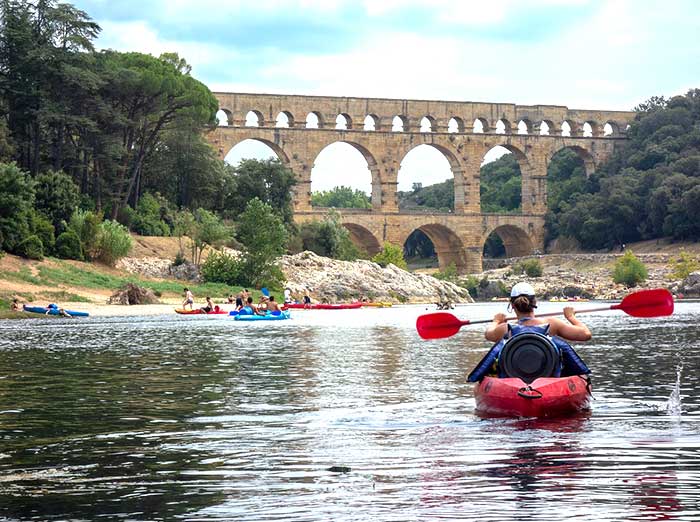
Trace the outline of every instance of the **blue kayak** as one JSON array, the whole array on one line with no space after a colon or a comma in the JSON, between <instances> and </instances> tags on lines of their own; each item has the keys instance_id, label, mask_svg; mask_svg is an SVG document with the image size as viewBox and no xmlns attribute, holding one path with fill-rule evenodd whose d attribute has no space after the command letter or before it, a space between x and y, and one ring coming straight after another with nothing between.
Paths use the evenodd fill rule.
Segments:
<instances>
[{"instance_id":1,"label":"blue kayak","mask_svg":"<svg viewBox=\"0 0 700 522\"><path fill-rule=\"evenodd\" d=\"M234 320L239 321L260 321L283 320L290 319L290 313L287 311L277 313L275 312L264 315L245 315L238 314L234 316Z\"/></svg>"},{"instance_id":2,"label":"blue kayak","mask_svg":"<svg viewBox=\"0 0 700 522\"><path fill-rule=\"evenodd\" d=\"M61 315L58 307L47 307L31 306L23 305L24 311L38 314L47 315L47 310L49 315ZM84 312L69 310L63 310L72 317L89 317L89 312Z\"/></svg>"}]
</instances>

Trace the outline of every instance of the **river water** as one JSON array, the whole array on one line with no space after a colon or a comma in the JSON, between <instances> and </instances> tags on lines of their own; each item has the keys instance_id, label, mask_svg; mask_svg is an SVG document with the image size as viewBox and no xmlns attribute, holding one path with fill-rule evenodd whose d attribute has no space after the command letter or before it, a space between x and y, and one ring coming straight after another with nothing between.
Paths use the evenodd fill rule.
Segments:
<instances>
[{"instance_id":1,"label":"river water","mask_svg":"<svg viewBox=\"0 0 700 522\"><path fill-rule=\"evenodd\" d=\"M640 320L612 311L582 316L595 335L593 341L575 347L593 370L594 399L590 413L564 420L484 419L474 415L472 389L464 378L489 347L482 337L483 325L465 327L452 338L427 342L417 337L415 320L426 308L417 306L341 311L296 311L289 322L237 323L227 317L173 316L21 321L0 321L0 520L238 520L261 521L587 520L700 520L700 303L677 303L673 317ZM453 313L475 321L505 310L502 302L460 306ZM543 303L541 312L561 309L561 304Z\"/></svg>"}]
</instances>

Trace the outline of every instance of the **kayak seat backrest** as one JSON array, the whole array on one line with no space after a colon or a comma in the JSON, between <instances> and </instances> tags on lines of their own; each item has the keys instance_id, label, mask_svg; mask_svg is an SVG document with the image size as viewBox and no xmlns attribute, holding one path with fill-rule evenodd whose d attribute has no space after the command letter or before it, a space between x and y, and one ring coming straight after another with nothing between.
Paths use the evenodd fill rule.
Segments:
<instances>
[{"instance_id":1,"label":"kayak seat backrest","mask_svg":"<svg viewBox=\"0 0 700 522\"><path fill-rule=\"evenodd\" d=\"M561 359L559 350L548 336L540 333L532 332L522 332L508 339L500 352L498 359L499 377L518 377L528 384L541 377L559 377L561 372Z\"/></svg>"}]
</instances>

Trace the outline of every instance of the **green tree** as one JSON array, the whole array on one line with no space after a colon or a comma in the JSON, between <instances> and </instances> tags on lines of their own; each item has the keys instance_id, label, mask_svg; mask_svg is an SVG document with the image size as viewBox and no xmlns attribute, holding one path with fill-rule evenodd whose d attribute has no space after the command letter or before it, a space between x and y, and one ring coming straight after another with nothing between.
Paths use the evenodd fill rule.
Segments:
<instances>
[{"instance_id":1,"label":"green tree","mask_svg":"<svg viewBox=\"0 0 700 522\"><path fill-rule=\"evenodd\" d=\"M398 267L405 270L407 269L407 264L403 256L403 249L400 247L387 242L385 242L382 250L372 258L372 261L383 267L393 264Z\"/></svg>"},{"instance_id":2,"label":"green tree","mask_svg":"<svg viewBox=\"0 0 700 522\"><path fill-rule=\"evenodd\" d=\"M191 242L191 246L192 262L196 265L200 265L202 254L206 248L215 246L232 235L229 228L222 222L220 218L213 213L199 207L194 213L192 222L184 218L182 222L191 228L185 232L190 236Z\"/></svg>"},{"instance_id":3,"label":"green tree","mask_svg":"<svg viewBox=\"0 0 700 522\"><path fill-rule=\"evenodd\" d=\"M61 171L57 172L53 172L49 171L36 177L36 184L35 188L36 198L36 208L48 218L56 230L63 231L80 201L79 188L74 182L71 177Z\"/></svg>"},{"instance_id":4,"label":"green tree","mask_svg":"<svg viewBox=\"0 0 700 522\"><path fill-rule=\"evenodd\" d=\"M349 231L340 222L340 216L335 212L331 211L324 219L320 221L316 220L302 224L299 228L299 235L301 239L303 250L309 250L319 255L336 259L347 260L354 260L358 258L363 257L361 253L351 240Z\"/></svg>"},{"instance_id":5,"label":"green tree","mask_svg":"<svg viewBox=\"0 0 700 522\"><path fill-rule=\"evenodd\" d=\"M327 191L314 192L311 198L313 206L332 208L354 208L367 209L371 208L371 204L369 196L360 190L354 189L344 186L339 186Z\"/></svg>"},{"instance_id":6,"label":"green tree","mask_svg":"<svg viewBox=\"0 0 700 522\"><path fill-rule=\"evenodd\" d=\"M99 254L100 248L100 226L102 222L102 215L91 211L77 210L72 215L67 229L74 232L80 241L83 255L88 261L96 259Z\"/></svg>"},{"instance_id":7,"label":"green tree","mask_svg":"<svg viewBox=\"0 0 700 522\"><path fill-rule=\"evenodd\" d=\"M244 267L243 260L223 252L212 251L201 266L201 272L202 276L206 282L221 283L231 286L237 285L241 283L241 274Z\"/></svg>"},{"instance_id":8,"label":"green tree","mask_svg":"<svg viewBox=\"0 0 700 522\"><path fill-rule=\"evenodd\" d=\"M25 240L32 232L32 222L34 210L34 181L14 163L8 164L0 164L0 236L2 240L1 249L14 253L21 242Z\"/></svg>"},{"instance_id":9,"label":"green tree","mask_svg":"<svg viewBox=\"0 0 700 522\"><path fill-rule=\"evenodd\" d=\"M153 195L147 192L140 199L135 212L131 218L130 227L135 233L146 236L169 236L171 231L170 225L173 221L170 215L167 202L159 194Z\"/></svg>"},{"instance_id":10,"label":"green tree","mask_svg":"<svg viewBox=\"0 0 700 522\"><path fill-rule=\"evenodd\" d=\"M16 148L16 158L21 167L37 175L47 165L58 171L61 167L64 148L71 139L77 122L74 112L75 94L81 91L78 79L84 51L92 51L92 41L101 29L85 13L71 5L48 0L33 2L18 0L3 0L0 21L0 77L0 97L7 101L8 127Z\"/></svg>"},{"instance_id":11,"label":"green tree","mask_svg":"<svg viewBox=\"0 0 700 522\"><path fill-rule=\"evenodd\" d=\"M616 262L613 271L613 282L620 284L624 284L628 287L633 287L647 279L648 273L646 267L634 254L631 250L627 250Z\"/></svg>"},{"instance_id":12,"label":"green tree","mask_svg":"<svg viewBox=\"0 0 700 522\"><path fill-rule=\"evenodd\" d=\"M100 224L99 235L99 248L98 259L107 264L113 266L119 259L128 255L132 245L132 240L127 228L115 221L109 220L105 220Z\"/></svg>"},{"instance_id":13,"label":"green tree","mask_svg":"<svg viewBox=\"0 0 700 522\"><path fill-rule=\"evenodd\" d=\"M441 212L449 212L454 210L454 179L449 179L443 182L424 187L421 183L414 183L412 191L408 192L400 191L397 194L400 209L405 210L432 209Z\"/></svg>"},{"instance_id":14,"label":"green tree","mask_svg":"<svg viewBox=\"0 0 700 522\"><path fill-rule=\"evenodd\" d=\"M230 192L226 195L224 205L226 214L235 218L245 209L250 201L256 198L270 206L283 220L287 224L292 224L292 188L296 182L294 174L277 159L260 160L248 159L241 161L235 170L232 182L229 186Z\"/></svg>"},{"instance_id":15,"label":"green tree","mask_svg":"<svg viewBox=\"0 0 700 522\"><path fill-rule=\"evenodd\" d=\"M522 178L519 165L513 154L507 154L494 161L482 166L480 173L480 191L482 212L506 213L520 211L521 205L521 194Z\"/></svg>"},{"instance_id":16,"label":"green tree","mask_svg":"<svg viewBox=\"0 0 700 522\"><path fill-rule=\"evenodd\" d=\"M102 157L99 166L110 178L112 197L112 217L116 218L120 208L129 202L136 203L142 189L145 161L159 143L163 133L177 125L183 118L190 122L196 122L201 126L214 124L218 103L207 87L189 75L189 68L176 55L168 54L158 58L140 53L120 53L113 51L104 51L98 56L104 82L100 93L111 111L104 113L112 121L105 121L109 134L120 137L110 141L111 155Z\"/></svg>"},{"instance_id":17,"label":"green tree","mask_svg":"<svg viewBox=\"0 0 700 522\"><path fill-rule=\"evenodd\" d=\"M287 232L282 220L269 204L263 202L257 198L253 198L247 205L239 220L237 232L237 238L245 248L243 264L244 268L243 272L251 284L260 286L267 285L274 287L279 287L283 277L280 270L275 264L275 260L285 252L285 245L287 241Z\"/></svg>"},{"instance_id":18,"label":"green tree","mask_svg":"<svg viewBox=\"0 0 700 522\"><path fill-rule=\"evenodd\" d=\"M610 247L639 240L658 238L665 235L678 239L700 240L700 167L700 90L692 89L684 96L677 96L670 99L655 97L637 107L637 115L627 132L628 141L618 147L609 160L604 164L587 180L583 191L571 195L570 201L560 205L548 219L548 223L555 223L554 232L575 238L586 248Z\"/></svg>"},{"instance_id":19,"label":"green tree","mask_svg":"<svg viewBox=\"0 0 700 522\"><path fill-rule=\"evenodd\" d=\"M201 126L184 119L181 124L161 134L152 152L145 161L143 187L144 191L157 192L163 196L173 205L180 208L200 208L223 210L223 195L230 191L227 182L233 174L233 168L228 166L217 157L215 151L205 140L201 133Z\"/></svg>"}]
</instances>

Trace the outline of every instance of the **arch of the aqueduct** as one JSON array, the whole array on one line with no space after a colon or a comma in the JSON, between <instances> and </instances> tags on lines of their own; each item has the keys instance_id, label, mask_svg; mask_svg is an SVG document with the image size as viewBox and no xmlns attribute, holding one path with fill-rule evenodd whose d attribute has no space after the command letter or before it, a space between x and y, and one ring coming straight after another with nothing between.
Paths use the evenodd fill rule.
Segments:
<instances>
[{"instance_id":1,"label":"arch of the aqueduct","mask_svg":"<svg viewBox=\"0 0 700 522\"><path fill-rule=\"evenodd\" d=\"M547 167L552 156L564 148L571 148L581 157L588 175L611 154L615 146L625 138L624 131L634 116L632 112L573 110L562 106L499 104L464 102L254 94L214 93L228 122L206 135L222 160L237 143L250 139L266 143L297 176L294 198L294 218L300 222L319 218L327 211L311 207L311 170L318 155L326 146L343 141L356 148L365 158L372 177L372 210L340 210L341 219L356 243L372 253L385 241L401 245L414 230L421 229L434 242L441 268L454 262L460 272L480 272L483 243L494 230L503 240L508 255L525 255L536 249L543 250ZM397 200L397 178L402 159L414 148L423 144L435 147L448 159L454 178L455 209L453 213L417 213L399 212ZM522 214L485 214L480 209L480 166L487 151L500 145L514 153L522 173ZM391 131L392 121L397 115L403 123L403 132ZM305 128L306 118L313 113L318 121L318 128ZM246 117L251 111L257 116L259 126L246 126ZM347 125L347 129L335 129L335 122L340 114ZM285 115L288 127L275 127L279 114ZM375 130L364 130L364 121L370 115ZM430 124L430 132L421 131L421 122L425 117ZM518 133L518 122L524 122L528 134ZM570 136L562 136L563 122L569 124ZM447 132L450 121L457 122L457 132ZM480 121L484 132L474 132L475 121ZM539 134L543 122L549 130L548 135ZM612 133L604 135L606 124ZM592 135L583 135L586 127Z\"/></svg>"}]
</instances>

